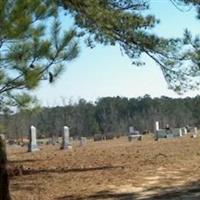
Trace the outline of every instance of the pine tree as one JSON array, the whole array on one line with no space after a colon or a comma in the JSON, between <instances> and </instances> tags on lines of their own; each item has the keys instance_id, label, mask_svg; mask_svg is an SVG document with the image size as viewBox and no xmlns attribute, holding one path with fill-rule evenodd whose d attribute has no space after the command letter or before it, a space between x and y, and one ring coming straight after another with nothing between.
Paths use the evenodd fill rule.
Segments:
<instances>
[{"instance_id":1,"label":"pine tree","mask_svg":"<svg viewBox=\"0 0 200 200\"><path fill-rule=\"evenodd\" d=\"M155 17L155 16L147 14L148 9L152 1L138 0L83 0L85 1L79 0L74 1L72 0L61 0L57 3L74 17L75 23L80 29L79 35L85 37L88 46L94 47L96 42L97 42L107 45L118 45L123 53L129 56L135 65L140 65L144 63L140 60L141 55L146 55L153 59L160 67L170 90L171 88L178 93L183 93L189 90L199 88L200 83L199 78L199 63L200 37L196 36L185 39L185 38L166 39L158 36L152 32L153 28L160 22ZM195 6L197 10L197 18L200 18L200 0L169 0L177 8L177 12L187 10ZM188 37L188 35L189 31L186 31L185 36Z\"/></svg>"},{"instance_id":2,"label":"pine tree","mask_svg":"<svg viewBox=\"0 0 200 200\"><path fill-rule=\"evenodd\" d=\"M174 61L170 63L170 61L166 61L165 64L169 65L183 76L179 77L182 78L181 84L180 84L174 89L180 92L184 92L188 90L197 89L199 89L200 83L199 79L200 75L200 37L199 35L193 36L190 30L186 29L183 38L178 40L177 47L181 50L177 51L172 51L173 55L177 62ZM193 8L192 6L196 7L197 13L197 19L200 19L200 1L198 0L171 0L171 1L176 7L179 11L183 12L189 10ZM169 76L172 80L171 81L175 86L178 80L171 74L171 78L169 74Z\"/></svg>"},{"instance_id":3,"label":"pine tree","mask_svg":"<svg viewBox=\"0 0 200 200\"><path fill-rule=\"evenodd\" d=\"M76 30L74 29L62 32L59 17L57 5L51 0L33 0L0 0L0 80L0 112L6 107L19 106L21 107L28 106L35 101L26 93L37 87L42 80L48 80L51 84L62 73L65 67L66 63L76 58L79 52L78 44L75 40L76 34ZM9 189L9 181L7 171L7 161L5 149L3 142L0 140L0 200L10 200Z\"/></svg>"}]
</instances>

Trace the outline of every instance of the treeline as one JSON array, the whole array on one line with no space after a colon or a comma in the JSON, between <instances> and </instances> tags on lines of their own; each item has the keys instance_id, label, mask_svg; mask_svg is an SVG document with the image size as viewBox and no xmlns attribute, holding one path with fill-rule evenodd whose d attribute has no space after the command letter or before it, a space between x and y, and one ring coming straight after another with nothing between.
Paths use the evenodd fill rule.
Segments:
<instances>
[{"instance_id":1,"label":"treeline","mask_svg":"<svg viewBox=\"0 0 200 200\"><path fill-rule=\"evenodd\" d=\"M15 114L10 114L9 112L5 112L0 121L1 123L1 132L5 132L10 137L18 138L22 136L27 136L30 125L35 125L38 131L38 135L49 136L53 135L57 136L61 134L63 129L63 126L66 125L70 127L70 132L72 136L91 136L98 133L106 134L108 133L123 134L127 134L129 126L133 126L141 132L148 130L153 131L154 129L154 122L158 120L160 122L160 126L163 127L168 124L172 127L180 127L188 125L193 126L198 126L200 123L200 96L193 98L175 99L164 96L160 98L152 98L146 94L144 97L135 98L117 97L107 97L98 99L95 103L88 102L81 98L78 103L70 103L64 106L50 107L46 107L33 111L22 111Z\"/></svg>"}]
</instances>

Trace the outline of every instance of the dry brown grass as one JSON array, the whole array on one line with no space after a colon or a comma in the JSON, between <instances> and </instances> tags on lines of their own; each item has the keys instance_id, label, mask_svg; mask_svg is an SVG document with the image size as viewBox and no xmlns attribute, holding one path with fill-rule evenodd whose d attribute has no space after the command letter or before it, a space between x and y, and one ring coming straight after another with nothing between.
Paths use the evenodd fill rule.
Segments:
<instances>
[{"instance_id":1,"label":"dry brown grass","mask_svg":"<svg viewBox=\"0 0 200 200\"><path fill-rule=\"evenodd\" d=\"M153 199L157 200L182 199L200 199L200 192L197 188L199 187L200 169L200 137L194 138L187 136L182 138L162 140L155 142L149 135L141 141L128 142L127 138L116 139L109 141L97 142L89 141L87 146L82 147L76 146L71 150L60 150L58 146L42 146L42 151L31 153L27 153L25 147L21 148L8 148L9 161L14 165L23 165L24 171L24 175L11 178L11 188L13 199L20 200L49 200L53 199L58 200L68 200L96 199L94 200L107 199L133 200L144 199L149 200Z\"/></svg>"}]
</instances>

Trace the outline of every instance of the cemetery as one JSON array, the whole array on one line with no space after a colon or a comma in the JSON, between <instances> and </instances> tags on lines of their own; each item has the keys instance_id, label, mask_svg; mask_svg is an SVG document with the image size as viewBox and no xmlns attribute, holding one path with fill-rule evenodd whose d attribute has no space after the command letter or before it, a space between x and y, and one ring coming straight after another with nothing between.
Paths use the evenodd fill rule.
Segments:
<instances>
[{"instance_id":1,"label":"cemetery","mask_svg":"<svg viewBox=\"0 0 200 200\"><path fill-rule=\"evenodd\" d=\"M15 145L7 145L8 157L12 167L15 169L10 172L11 183L10 185L11 193L17 200L38 199L76 200L81 199L92 199L96 200L107 199L115 200L116 199L127 199L134 200L145 199L149 200L158 199L164 199L166 193L161 193L166 190L172 192L176 188L177 194L181 193L183 187L185 191L189 187L197 187L199 178L200 170L199 166L200 158L199 154L200 144L200 138L196 127L189 133L183 128L172 129L171 133L166 133L164 129L159 129L159 123L155 122L157 133L142 135L131 126L126 136L116 137L112 139L103 139L99 135L94 137L101 138L97 142L92 138L81 137L77 139L72 139L70 135L70 129L66 126L63 127L63 133L61 138L57 139L58 142L54 142L55 139L46 139L40 140L39 145L37 139L37 127L31 126L28 136L29 140L28 144L23 146ZM158 141L153 140L155 136L163 139ZM195 170L196 173L191 174L191 169ZM186 195L196 195L191 192ZM155 198L158 193L161 197ZM168 140L171 136L174 140ZM190 137L195 135L194 140ZM171 175L176 173L176 177ZM190 176L190 182L187 181ZM162 188L158 187L162 184ZM2 139L5 136L1 135Z\"/></svg>"},{"instance_id":2,"label":"cemetery","mask_svg":"<svg viewBox=\"0 0 200 200\"><path fill-rule=\"evenodd\" d=\"M200 0L79 0L43 1L1 0L0 5L0 96L0 200L200 200L200 119L199 115L200 107L200 37L198 28L200 17Z\"/></svg>"}]
</instances>

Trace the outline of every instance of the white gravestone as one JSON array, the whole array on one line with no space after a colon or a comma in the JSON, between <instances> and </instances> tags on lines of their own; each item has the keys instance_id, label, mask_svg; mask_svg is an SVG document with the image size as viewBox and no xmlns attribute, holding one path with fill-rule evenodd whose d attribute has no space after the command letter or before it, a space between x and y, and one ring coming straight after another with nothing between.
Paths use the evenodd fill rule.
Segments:
<instances>
[{"instance_id":1,"label":"white gravestone","mask_svg":"<svg viewBox=\"0 0 200 200\"><path fill-rule=\"evenodd\" d=\"M155 131L158 131L159 129L159 121L156 121L155 124Z\"/></svg>"},{"instance_id":2,"label":"white gravestone","mask_svg":"<svg viewBox=\"0 0 200 200\"><path fill-rule=\"evenodd\" d=\"M69 127L65 126L64 125L63 133L62 142L61 149L71 149L72 147L71 142L70 144L70 140Z\"/></svg>"},{"instance_id":3,"label":"white gravestone","mask_svg":"<svg viewBox=\"0 0 200 200\"><path fill-rule=\"evenodd\" d=\"M134 134L134 128L135 127L131 126L129 128L129 133L130 135Z\"/></svg>"},{"instance_id":4,"label":"white gravestone","mask_svg":"<svg viewBox=\"0 0 200 200\"><path fill-rule=\"evenodd\" d=\"M0 139L4 141L6 140L4 139L6 139L4 134L0 134Z\"/></svg>"},{"instance_id":5,"label":"white gravestone","mask_svg":"<svg viewBox=\"0 0 200 200\"><path fill-rule=\"evenodd\" d=\"M182 134L185 135L187 134L187 130L184 126L182 129Z\"/></svg>"},{"instance_id":6,"label":"white gravestone","mask_svg":"<svg viewBox=\"0 0 200 200\"><path fill-rule=\"evenodd\" d=\"M194 132L192 136L190 137L195 138L197 137L198 130L197 127L194 127Z\"/></svg>"},{"instance_id":7,"label":"white gravestone","mask_svg":"<svg viewBox=\"0 0 200 200\"><path fill-rule=\"evenodd\" d=\"M159 129L159 121L156 121L155 124L155 140L158 140L159 136L158 134L160 133L158 133Z\"/></svg>"},{"instance_id":8,"label":"white gravestone","mask_svg":"<svg viewBox=\"0 0 200 200\"><path fill-rule=\"evenodd\" d=\"M198 131L197 127L194 127L194 133L196 136Z\"/></svg>"},{"instance_id":9,"label":"white gravestone","mask_svg":"<svg viewBox=\"0 0 200 200\"><path fill-rule=\"evenodd\" d=\"M39 149L37 143L36 132L36 128L33 126L30 127L29 137L28 152L38 151Z\"/></svg>"}]
</instances>

